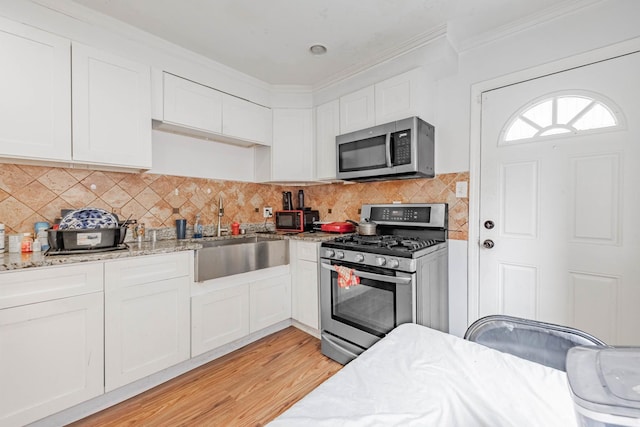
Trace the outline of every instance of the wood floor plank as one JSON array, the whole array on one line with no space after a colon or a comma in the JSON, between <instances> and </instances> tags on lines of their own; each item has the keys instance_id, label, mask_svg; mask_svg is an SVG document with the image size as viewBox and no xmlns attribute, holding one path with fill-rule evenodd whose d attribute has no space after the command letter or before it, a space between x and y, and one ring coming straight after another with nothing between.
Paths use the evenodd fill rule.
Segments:
<instances>
[{"instance_id":1,"label":"wood floor plank","mask_svg":"<svg viewBox=\"0 0 640 427\"><path fill-rule=\"evenodd\" d=\"M289 327L180 376L155 388L105 410L72 424L73 427L121 426L262 426L273 419L339 370L343 366L321 354L319 340L293 327Z\"/></svg>"}]
</instances>

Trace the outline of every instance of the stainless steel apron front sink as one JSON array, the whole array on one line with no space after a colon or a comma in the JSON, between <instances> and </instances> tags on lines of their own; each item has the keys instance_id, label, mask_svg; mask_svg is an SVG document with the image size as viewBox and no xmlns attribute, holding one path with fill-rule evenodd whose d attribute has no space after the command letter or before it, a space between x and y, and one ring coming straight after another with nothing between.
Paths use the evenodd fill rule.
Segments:
<instances>
[{"instance_id":1,"label":"stainless steel apron front sink","mask_svg":"<svg viewBox=\"0 0 640 427\"><path fill-rule=\"evenodd\" d=\"M247 272L281 265L285 265L289 263L288 241L251 236L247 237L221 240L207 241L201 242L204 248L196 250L195 263L195 280L199 282L203 281Z\"/></svg>"}]
</instances>

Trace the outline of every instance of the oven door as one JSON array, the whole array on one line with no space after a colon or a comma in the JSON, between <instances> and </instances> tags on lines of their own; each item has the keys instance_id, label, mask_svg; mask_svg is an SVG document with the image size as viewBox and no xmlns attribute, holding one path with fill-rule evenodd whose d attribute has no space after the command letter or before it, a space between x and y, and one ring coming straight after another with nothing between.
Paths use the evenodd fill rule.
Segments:
<instances>
[{"instance_id":1,"label":"oven door","mask_svg":"<svg viewBox=\"0 0 640 427\"><path fill-rule=\"evenodd\" d=\"M321 259L320 303L321 307L321 327L323 331L366 349L400 324L415 321L416 312L415 301L415 274L394 271L392 270ZM338 275L333 266L338 265L353 268L360 279L360 284L342 289L338 284Z\"/></svg>"}]
</instances>

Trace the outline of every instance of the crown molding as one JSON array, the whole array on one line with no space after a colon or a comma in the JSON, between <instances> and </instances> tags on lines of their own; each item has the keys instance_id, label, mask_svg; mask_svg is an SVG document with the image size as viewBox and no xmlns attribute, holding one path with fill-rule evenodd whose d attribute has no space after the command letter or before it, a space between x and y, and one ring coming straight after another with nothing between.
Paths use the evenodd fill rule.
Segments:
<instances>
[{"instance_id":1,"label":"crown molding","mask_svg":"<svg viewBox=\"0 0 640 427\"><path fill-rule=\"evenodd\" d=\"M518 19L489 31L455 43L453 38L452 42L456 50L460 53L477 48L514 35L532 28L544 23L567 16L580 10L594 6L596 4L601 3L605 0L564 0L553 6L544 10L523 18Z\"/></svg>"},{"instance_id":2,"label":"crown molding","mask_svg":"<svg viewBox=\"0 0 640 427\"><path fill-rule=\"evenodd\" d=\"M418 35L398 45L380 52L379 54L367 60L344 69L323 80L312 86L314 91L324 89L358 74L375 66L392 60L398 57L420 48L444 37L447 35L447 26L446 23Z\"/></svg>"},{"instance_id":3,"label":"crown molding","mask_svg":"<svg viewBox=\"0 0 640 427\"><path fill-rule=\"evenodd\" d=\"M267 91L271 89L270 84L233 68L161 38L129 24L69 0L30 0L31 3L87 24L98 27L110 33L115 34L131 42L155 49L164 53L217 71L242 82Z\"/></svg>"}]
</instances>

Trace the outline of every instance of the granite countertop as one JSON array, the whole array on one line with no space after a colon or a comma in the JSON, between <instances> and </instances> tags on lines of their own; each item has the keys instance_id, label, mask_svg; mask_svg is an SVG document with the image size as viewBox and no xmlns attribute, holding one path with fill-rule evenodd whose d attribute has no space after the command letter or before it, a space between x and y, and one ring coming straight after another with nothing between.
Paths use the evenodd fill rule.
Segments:
<instances>
[{"instance_id":1,"label":"granite countertop","mask_svg":"<svg viewBox=\"0 0 640 427\"><path fill-rule=\"evenodd\" d=\"M8 253L0 254L0 271L16 270L33 267L42 267L96 261L119 259L137 256L151 255L201 249L203 241L222 240L256 236L263 238L286 239L319 242L330 240L338 236L336 233L314 232L294 233L276 232L274 233L252 233L243 235L214 237L205 237L201 239L177 240L160 240L155 242L145 241L141 243L135 242L128 242L128 249L115 251L86 254L81 253L69 255L46 255L42 252L26 253Z\"/></svg>"}]
</instances>

